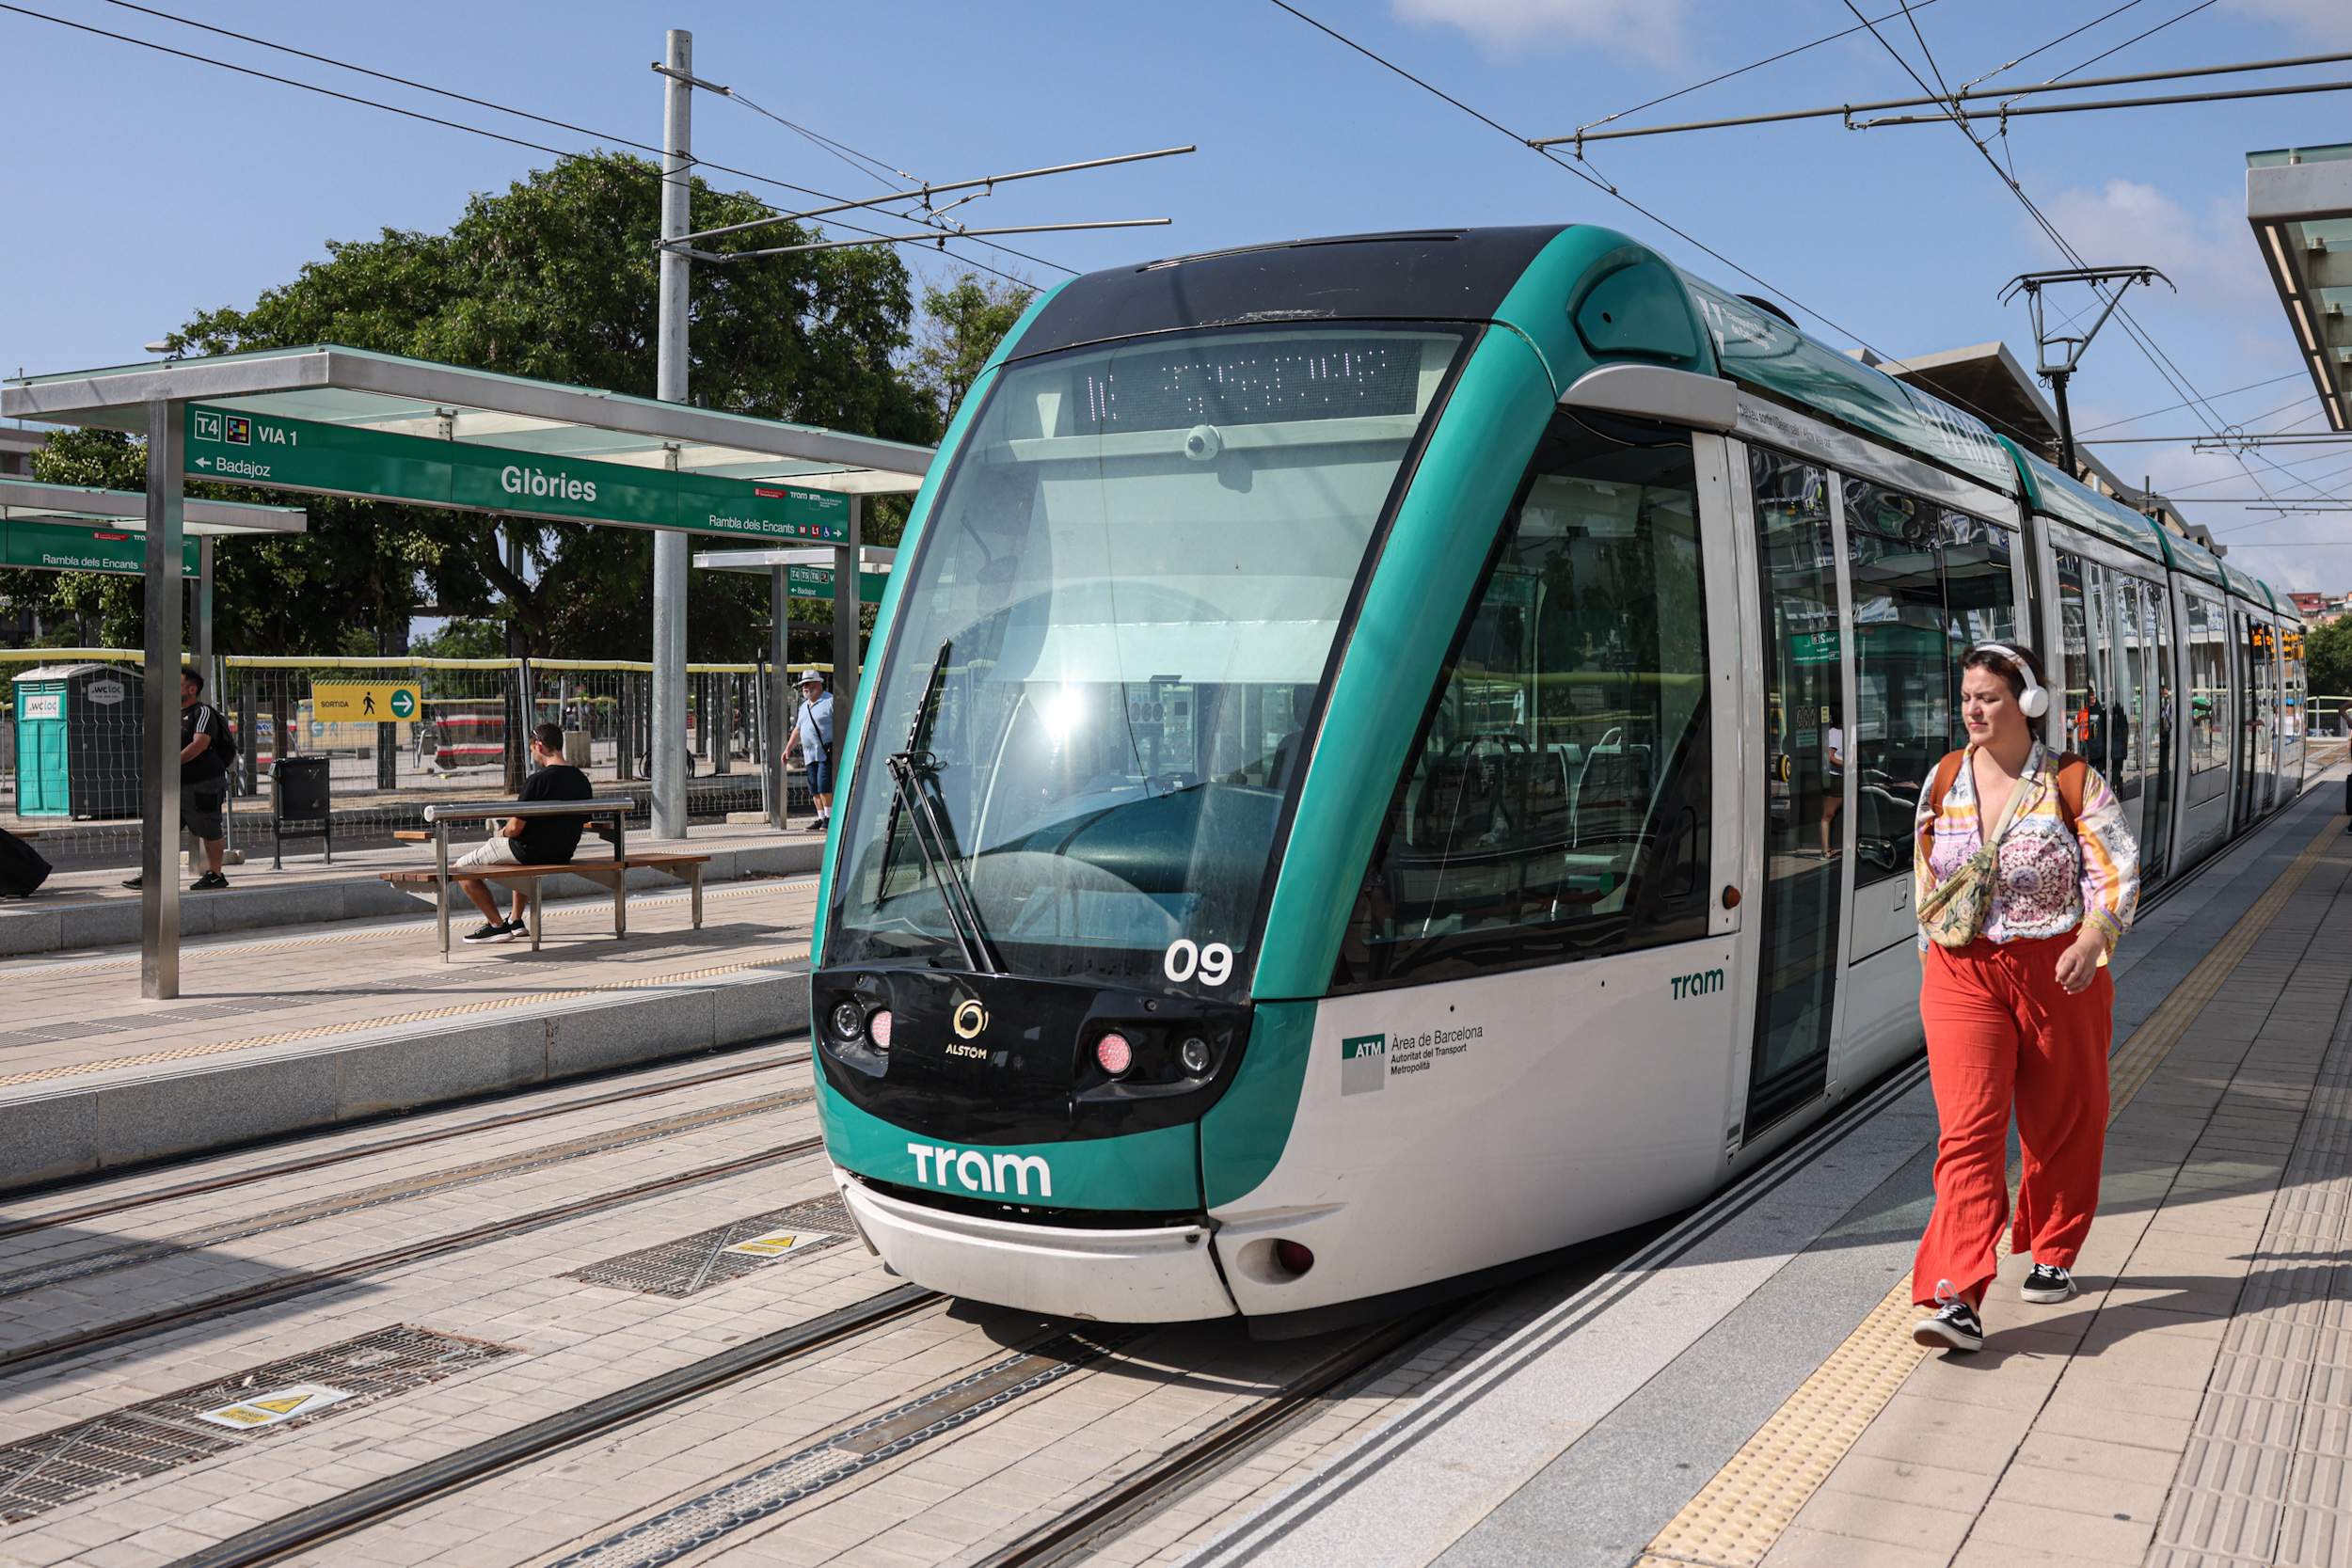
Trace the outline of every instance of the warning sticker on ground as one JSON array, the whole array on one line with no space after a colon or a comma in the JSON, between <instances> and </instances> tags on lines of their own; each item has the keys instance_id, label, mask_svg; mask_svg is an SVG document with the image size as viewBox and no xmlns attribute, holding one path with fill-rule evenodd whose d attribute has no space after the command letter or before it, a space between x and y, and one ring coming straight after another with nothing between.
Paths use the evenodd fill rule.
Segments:
<instances>
[{"instance_id":1,"label":"warning sticker on ground","mask_svg":"<svg viewBox=\"0 0 2352 1568\"><path fill-rule=\"evenodd\" d=\"M216 1425L240 1430L259 1428L313 1413L355 1396L351 1392L318 1384L300 1384L271 1389L248 1399L199 1412L199 1418Z\"/></svg>"},{"instance_id":2,"label":"warning sticker on ground","mask_svg":"<svg viewBox=\"0 0 2352 1568\"><path fill-rule=\"evenodd\" d=\"M795 1248L817 1242L838 1239L826 1233L807 1230L779 1230L764 1233L729 1245L723 1249L727 1252L756 1258L771 1258L780 1256Z\"/></svg>"}]
</instances>

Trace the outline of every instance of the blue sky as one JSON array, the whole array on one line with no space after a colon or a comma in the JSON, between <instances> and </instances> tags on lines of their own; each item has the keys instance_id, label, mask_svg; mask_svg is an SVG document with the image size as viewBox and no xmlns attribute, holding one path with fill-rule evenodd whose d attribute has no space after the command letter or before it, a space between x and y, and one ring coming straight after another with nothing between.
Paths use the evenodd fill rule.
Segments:
<instances>
[{"instance_id":1,"label":"blue sky","mask_svg":"<svg viewBox=\"0 0 2352 1568\"><path fill-rule=\"evenodd\" d=\"M152 16L99 0L24 0L28 8L574 149L590 141L196 31L172 19L211 23L646 142L660 140L660 84L647 68L673 24L694 32L699 71L792 119L928 179L946 179L1195 141L1193 157L1014 186L966 210L973 224L1167 215L1171 229L1015 241L1073 269L1290 235L1421 226L1573 220L1616 225L1718 282L1754 287L1595 188L1261 0L982 6L941 0L873 0L859 6L679 0L659 8L610 0L409 0L400 7L180 0ZM449 224L469 192L501 187L547 157L0 11L0 83L15 132L0 182L0 372L119 364L198 309L247 302L341 239ZM1948 125L1850 133L1833 120L1649 139L1595 148L1596 166L1629 196L1887 354L1915 354L2003 338L2030 363L2026 316L1994 297L2010 275L2061 263L2012 198ZM2301 380L2217 395L2296 369L2287 331L2243 217L2246 150L2352 139L2352 94L2016 120L2006 149L2025 187L2090 260L2162 265L2182 293L2136 293L2133 312L2224 420L2276 429L2314 410ZM1298 0L1302 8L1522 134L1557 134L1852 23L1837 0ZM2217 0L2091 69L2093 75L2352 48L2352 7L2342 0ZM1911 79L1866 33L1677 100L1644 118L1701 118L1909 93ZM1930 0L1916 20L1947 79L1975 79L2122 1ZM2352 548L2280 546L2352 535L2344 514L2265 519L2233 505L2192 510L2236 547L2233 559L2285 587L2352 589ZM739 104L698 99L695 143L705 157L834 193L875 195L874 181ZM2074 384L2078 430L2180 401L2141 352L2110 325ZM2254 493L2233 460L2175 447L2105 448L2112 467L2190 498ZM2013 72L2037 81L2189 9L2195 0L2140 0ZM2352 450L2277 452L2335 496L2352 486ZM2109 434L2179 435L2201 427L2184 408ZM1882 28L1919 66L1918 45L1899 21Z\"/></svg>"}]
</instances>

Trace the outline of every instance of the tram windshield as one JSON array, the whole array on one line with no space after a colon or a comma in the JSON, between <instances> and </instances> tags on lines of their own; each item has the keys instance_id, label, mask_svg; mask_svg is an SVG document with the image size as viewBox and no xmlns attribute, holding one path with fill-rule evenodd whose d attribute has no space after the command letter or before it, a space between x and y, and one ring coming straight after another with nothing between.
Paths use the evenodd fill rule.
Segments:
<instances>
[{"instance_id":1,"label":"tram windshield","mask_svg":"<svg viewBox=\"0 0 2352 1568\"><path fill-rule=\"evenodd\" d=\"M1467 338L1451 326L1350 325L1198 330L1059 353L1008 365L978 411L936 499L901 590L890 649L877 678L841 842L825 961L924 963L1232 994L1247 981L1260 903L1269 887L1285 802L1301 782L1311 718L1349 597L1406 458Z\"/></svg>"}]
</instances>

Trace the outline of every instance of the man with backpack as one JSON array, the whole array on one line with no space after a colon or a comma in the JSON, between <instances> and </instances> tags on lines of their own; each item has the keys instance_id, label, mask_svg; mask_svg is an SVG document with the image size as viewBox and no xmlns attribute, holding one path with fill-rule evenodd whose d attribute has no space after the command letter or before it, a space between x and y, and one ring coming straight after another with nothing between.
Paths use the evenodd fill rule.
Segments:
<instances>
[{"instance_id":1,"label":"man with backpack","mask_svg":"<svg viewBox=\"0 0 2352 1568\"><path fill-rule=\"evenodd\" d=\"M190 884L190 891L215 891L230 886L222 871L225 847L224 814L229 770L237 754L235 739L219 709L202 700L203 677L197 670L184 668L181 673L182 721L180 811L183 825L203 847L207 870ZM143 886L143 879L135 875L121 885L136 890Z\"/></svg>"}]
</instances>

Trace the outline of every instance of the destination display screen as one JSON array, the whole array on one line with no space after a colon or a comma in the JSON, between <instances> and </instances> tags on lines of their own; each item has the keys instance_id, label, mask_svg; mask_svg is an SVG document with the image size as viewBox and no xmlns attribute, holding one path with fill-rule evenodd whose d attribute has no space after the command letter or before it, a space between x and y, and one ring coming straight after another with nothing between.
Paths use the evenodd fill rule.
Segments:
<instances>
[{"instance_id":1,"label":"destination display screen","mask_svg":"<svg viewBox=\"0 0 2352 1568\"><path fill-rule=\"evenodd\" d=\"M1084 375L1084 408L1094 433L1182 429L1200 424L1259 424L1417 413L1423 357L1421 341L1380 333L1341 336L1321 332L1288 343L1257 334L1236 335L1224 346L1214 334L1189 339L1182 347L1124 349L1107 365L1098 363Z\"/></svg>"}]
</instances>

